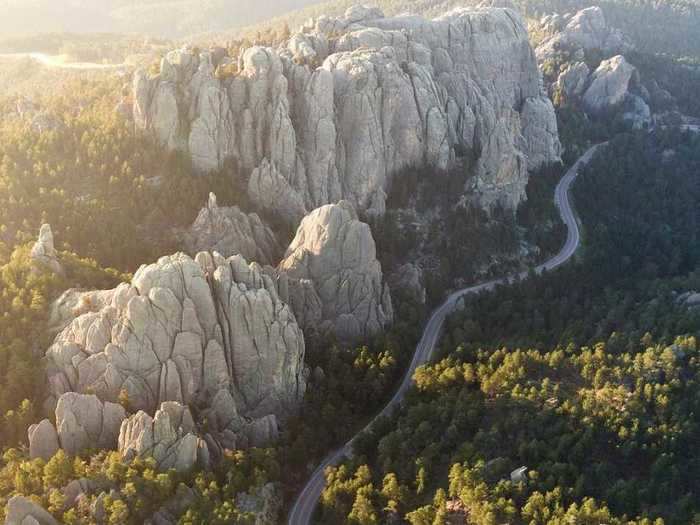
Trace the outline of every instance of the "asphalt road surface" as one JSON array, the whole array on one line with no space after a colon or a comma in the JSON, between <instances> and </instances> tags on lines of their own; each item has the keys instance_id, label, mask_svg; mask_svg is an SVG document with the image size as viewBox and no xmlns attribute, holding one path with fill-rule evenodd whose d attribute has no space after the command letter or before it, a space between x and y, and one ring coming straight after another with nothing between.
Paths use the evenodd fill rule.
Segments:
<instances>
[{"instance_id":1,"label":"asphalt road surface","mask_svg":"<svg viewBox=\"0 0 700 525\"><path fill-rule=\"evenodd\" d=\"M426 326L411 363L400 386L391 400L385 407L365 428L342 447L330 454L314 472L299 495L289 514L288 525L309 525L318 501L325 485L325 477L324 472L327 467L337 465L345 458L351 456L354 440L373 425L376 420L383 416L390 415L402 402L413 381L413 375L418 367L430 361L437 346L444 322L448 315L453 312L459 301L463 296L490 290L501 284L508 284L525 278L530 272L528 271L472 286L455 292L439 307L432 314ZM555 194L555 203L568 230L566 243L558 254L536 268L535 272L539 273L557 268L571 259L580 245L580 232L570 200L570 188L578 175L581 167L588 163L603 143L589 149L568 171L557 186Z\"/></svg>"}]
</instances>

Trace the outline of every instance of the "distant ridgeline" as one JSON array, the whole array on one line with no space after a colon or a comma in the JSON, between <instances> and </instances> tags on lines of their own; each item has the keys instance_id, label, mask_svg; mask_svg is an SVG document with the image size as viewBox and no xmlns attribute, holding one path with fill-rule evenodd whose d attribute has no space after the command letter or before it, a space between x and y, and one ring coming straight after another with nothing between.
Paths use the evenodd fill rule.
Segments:
<instances>
[{"instance_id":1,"label":"distant ridgeline","mask_svg":"<svg viewBox=\"0 0 700 525\"><path fill-rule=\"evenodd\" d=\"M554 13L574 12L587 7L596 6L603 8L610 22L632 38L636 47L644 52L659 53L691 57L700 55L700 43L697 38L700 27L700 3L696 0L659 2L651 0L499 0L395 0L377 0L369 4L378 6L389 16L408 12L430 17L439 16L456 7L487 5L502 7L514 7L530 20ZM253 35L258 31L270 27L280 27L286 23L293 28L303 24L307 19L324 15L340 15L355 2L351 0L332 0L282 15L271 21L240 30L243 34Z\"/></svg>"}]
</instances>

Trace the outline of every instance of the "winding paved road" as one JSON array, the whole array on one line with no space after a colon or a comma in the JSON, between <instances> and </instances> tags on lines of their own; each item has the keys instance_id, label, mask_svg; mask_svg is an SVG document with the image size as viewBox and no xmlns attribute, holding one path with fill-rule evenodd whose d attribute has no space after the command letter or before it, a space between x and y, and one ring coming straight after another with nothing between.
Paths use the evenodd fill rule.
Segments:
<instances>
[{"instance_id":1,"label":"winding paved road","mask_svg":"<svg viewBox=\"0 0 700 525\"><path fill-rule=\"evenodd\" d=\"M344 458L352 455L353 443L358 436L369 429L379 417L390 415L396 407L400 405L413 380L414 373L418 367L430 361L438 344L441 330L446 318L455 308L459 300L463 296L493 289L498 285L511 283L525 278L530 273L526 272L490 281L454 292L431 316L426 326L411 363L401 384L392 399L380 413L359 433L341 448L331 453L315 471L299 495L288 516L288 525L309 525L314 511L325 484L324 472L326 467L336 465ZM580 168L589 162L603 143L591 148L569 169L556 188L555 203L568 230L566 243L557 255L534 269L537 274L559 267L572 258L580 244L580 233L574 212L569 198L572 185L579 173Z\"/></svg>"}]
</instances>

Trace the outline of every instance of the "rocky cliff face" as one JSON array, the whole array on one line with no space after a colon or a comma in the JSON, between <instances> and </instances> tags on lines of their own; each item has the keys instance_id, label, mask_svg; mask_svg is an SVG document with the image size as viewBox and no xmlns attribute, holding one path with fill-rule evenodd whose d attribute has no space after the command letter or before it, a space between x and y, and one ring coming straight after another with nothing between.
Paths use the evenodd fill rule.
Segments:
<instances>
[{"instance_id":1,"label":"rocky cliff face","mask_svg":"<svg viewBox=\"0 0 700 525\"><path fill-rule=\"evenodd\" d=\"M164 402L153 417L142 411L132 416L121 425L118 439L120 452L125 461L138 457L152 457L156 462L157 467L162 470L174 469L179 472L187 472L197 464L204 468L208 467L209 454L206 442L197 435L196 425L188 408L176 402Z\"/></svg>"},{"instance_id":2,"label":"rocky cliff face","mask_svg":"<svg viewBox=\"0 0 700 525\"><path fill-rule=\"evenodd\" d=\"M337 204L323 206L304 218L277 271L280 294L288 299L296 314L305 327L334 335L342 341L364 340L381 332L393 321L393 310L388 286L384 284L381 266L376 257L376 247L369 226L359 220L353 206L346 200Z\"/></svg>"},{"instance_id":3,"label":"rocky cliff face","mask_svg":"<svg viewBox=\"0 0 700 525\"><path fill-rule=\"evenodd\" d=\"M274 233L260 218L257 214L246 214L237 207L218 207L216 197L212 192L205 207L201 210L193 224L185 235L185 241L188 251L195 253L203 251L216 252L226 257L237 255L241 255L247 260L257 262L264 265L277 263L280 259L283 251L276 238Z\"/></svg>"},{"instance_id":4,"label":"rocky cliff face","mask_svg":"<svg viewBox=\"0 0 700 525\"><path fill-rule=\"evenodd\" d=\"M49 513L31 500L22 496L17 495L11 498L8 503L5 510L5 525L59 525L58 521Z\"/></svg>"},{"instance_id":5,"label":"rocky cliff face","mask_svg":"<svg viewBox=\"0 0 700 525\"><path fill-rule=\"evenodd\" d=\"M304 338L291 310L279 297L274 282L255 264L248 265L240 255L225 260L222 256L200 253L195 260L181 254L162 258L156 263L139 269L131 284L123 284L113 291L108 304L77 317L60 333L47 353L50 398L49 408L62 403L66 392L93 393L102 401L114 403L127 397L130 409L154 414L162 403L170 401L198 407L212 424L212 429L229 447L267 439L276 428L276 418L288 414L300 401L305 389L303 373Z\"/></svg>"},{"instance_id":6,"label":"rocky cliff face","mask_svg":"<svg viewBox=\"0 0 700 525\"><path fill-rule=\"evenodd\" d=\"M629 94L630 88L635 79L638 83L638 74L635 67L628 63L623 56L618 55L602 62L590 78L590 84L583 97L583 101L587 110L594 114L622 104Z\"/></svg>"},{"instance_id":7,"label":"rocky cliff face","mask_svg":"<svg viewBox=\"0 0 700 525\"><path fill-rule=\"evenodd\" d=\"M28 435L30 446L30 455L32 459L39 457L47 461L60 449L71 455L76 455L92 449L116 449L121 424L126 417L125 408L115 403L103 402L94 395L87 395L69 392L59 396L55 412L56 427L47 419L29 428Z\"/></svg>"},{"instance_id":8,"label":"rocky cliff face","mask_svg":"<svg viewBox=\"0 0 700 525\"><path fill-rule=\"evenodd\" d=\"M536 53L539 61L543 61L554 56L558 52L584 50L582 51L598 50L609 56L629 51L633 46L620 30L611 26L607 23L602 9L596 5L574 13L546 16L541 21L541 29L550 35L537 48Z\"/></svg>"},{"instance_id":9,"label":"rocky cliff face","mask_svg":"<svg viewBox=\"0 0 700 525\"><path fill-rule=\"evenodd\" d=\"M249 178L249 196L260 208L273 210L295 227L308 210L346 198L362 213L383 214L387 191L405 167L429 165L438 169L459 165L473 173L470 186L487 205L498 201L512 207L523 199L528 170L558 159L559 147L553 108L542 92L538 69L522 20L512 9L458 9L432 21L412 16L385 18L377 9L351 8L343 18L319 18L278 49L255 47L245 50L240 57L228 57L221 49L196 53L190 49L174 50L163 59L159 75L152 76L141 70L133 78L135 125L154 134L164 146L189 152L200 172L222 168L227 161L236 164Z\"/></svg>"},{"instance_id":10,"label":"rocky cliff face","mask_svg":"<svg viewBox=\"0 0 700 525\"><path fill-rule=\"evenodd\" d=\"M652 120L651 110L645 99L649 99L648 91L640 84L639 74L636 68L632 65L620 54L602 62L593 73L590 78L590 85L583 96L583 105L592 116L618 109L622 109L622 119L635 129L641 129L651 124Z\"/></svg>"}]
</instances>

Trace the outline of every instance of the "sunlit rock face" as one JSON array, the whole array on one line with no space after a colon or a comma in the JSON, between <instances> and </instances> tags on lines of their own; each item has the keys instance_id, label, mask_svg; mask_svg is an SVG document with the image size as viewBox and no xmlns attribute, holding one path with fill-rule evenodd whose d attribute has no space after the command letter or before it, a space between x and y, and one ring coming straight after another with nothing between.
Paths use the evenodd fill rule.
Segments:
<instances>
[{"instance_id":1,"label":"sunlit rock face","mask_svg":"<svg viewBox=\"0 0 700 525\"><path fill-rule=\"evenodd\" d=\"M122 284L112 292L109 303L76 318L60 333L47 353L47 366L50 397L47 403L49 410L68 392L94 394L103 402L127 402L130 411L141 411L154 415L164 402L171 401L198 408L199 413L208 413L212 431L226 435L227 442L247 443L257 436L264 440L276 429L277 419L288 415L299 403L305 390L303 370L304 338L291 310L279 297L274 282L255 264L248 264L240 255L226 259L216 254L200 253L195 260L181 254L161 258L157 263L140 268L130 284Z\"/></svg>"},{"instance_id":2,"label":"sunlit rock face","mask_svg":"<svg viewBox=\"0 0 700 525\"><path fill-rule=\"evenodd\" d=\"M595 114L611 109L622 104L629 95L633 83L638 81L638 74L636 68L632 65L620 54L602 62L591 76L590 84L583 97L584 105L588 111Z\"/></svg>"},{"instance_id":3,"label":"sunlit rock face","mask_svg":"<svg viewBox=\"0 0 700 525\"><path fill-rule=\"evenodd\" d=\"M209 197L208 202L199 213L195 221L185 234L185 244L190 252L195 253L203 251L216 252L226 257L239 254L247 260L257 262L261 264L274 264L280 259L283 251L278 242L273 231L254 213L249 214L245 213L235 206L227 207L218 205L216 196L212 193Z\"/></svg>"},{"instance_id":4,"label":"sunlit rock face","mask_svg":"<svg viewBox=\"0 0 700 525\"><path fill-rule=\"evenodd\" d=\"M171 52L162 61L160 74L152 76L142 70L134 75L134 120L137 126L155 135L164 146L189 152L198 171L220 169L229 161L249 177L249 196L261 209L271 209L295 228L310 210L345 199L362 214L383 214L387 192L406 166L431 166L439 170L457 166L473 175L468 186L486 206L498 202L513 208L523 199L528 170L558 160L560 150L553 108L543 94L535 57L522 19L511 9L491 8L457 9L433 21L413 16L385 18L379 10L355 7L339 18L320 17L278 49L252 47L236 58L208 51L196 54L190 48Z\"/></svg>"},{"instance_id":5,"label":"sunlit rock face","mask_svg":"<svg viewBox=\"0 0 700 525\"><path fill-rule=\"evenodd\" d=\"M353 206L346 200L337 204L322 206L304 218L277 271L280 294L286 298L305 328L317 330L325 334L331 334L342 341L352 341L365 340L382 332L393 320L393 310L388 286L384 283L381 265L376 257L376 246L369 226L359 220Z\"/></svg>"},{"instance_id":6,"label":"sunlit rock face","mask_svg":"<svg viewBox=\"0 0 700 525\"><path fill-rule=\"evenodd\" d=\"M63 274L63 269L58 258L58 253L54 245L54 239L52 230L49 224L42 224L38 237L31 250L30 255L35 271L45 270L58 274Z\"/></svg>"},{"instance_id":7,"label":"sunlit rock face","mask_svg":"<svg viewBox=\"0 0 700 525\"><path fill-rule=\"evenodd\" d=\"M178 402L164 402L153 417L142 411L132 416L121 424L118 440L118 447L123 459L128 460L138 457L152 457L160 470L174 469L179 472L186 472L197 466L205 469L209 464L209 452L206 442L197 435L197 429L189 409Z\"/></svg>"},{"instance_id":8,"label":"sunlit rock face","mask_svg":"<svg viewBox=\"0 0 700 525\"><path fill-rule=\"evenodd\" d=\"M560 51L572 52L597 50L608 56L629 51L633 46L620 30L609 25L606 20L602 9L596 5L573 13L546 16L542 19L540 25L542 30L550 35L537 48L536 54L540 62L553 57Z\"/></svg>"},{"instance_id":9,"label":"sunlit rock face","mask_svg":"<svg viewBox=\"0 0 700 525\"><path fill-rule=\"evenodd\" d=\"M101 401L97 396L68 392L59 396L55 412L56 427L47 419L30 427L28 431L31 459L40 458L48 461L60 448L70 455L77 455L95 449L116 449L121 424L126 417L126 410L119 404Z\"/></svg>"}]
</instances>

